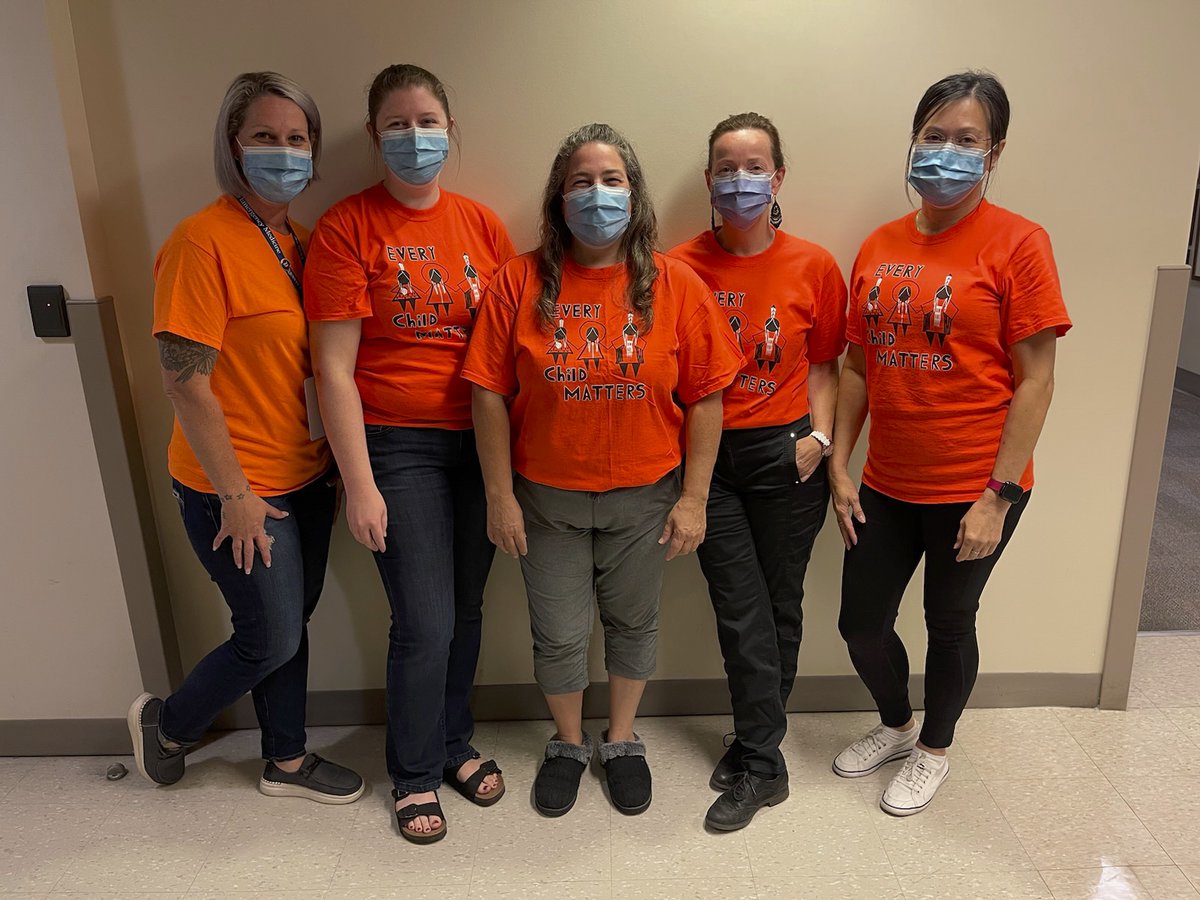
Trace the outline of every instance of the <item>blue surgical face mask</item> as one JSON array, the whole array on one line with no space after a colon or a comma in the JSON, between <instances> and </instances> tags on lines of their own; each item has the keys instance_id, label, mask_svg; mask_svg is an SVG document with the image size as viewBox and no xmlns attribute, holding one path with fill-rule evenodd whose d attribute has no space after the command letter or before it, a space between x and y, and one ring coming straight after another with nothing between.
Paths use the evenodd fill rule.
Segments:
<instances>
[{"instance_id":1,"label":"blue surgical face mask","mask_svg":"<svg viewBox=\"0 0 1200 900\"><path fill-rule=\"evenodd\" d=\"M741 230L747 230L766 212L773 198L772 187L773 173L748 173L742 169L730 174L712 177L711 204L721 216L723 221Z\"/></svg>"},{"instance_id":2,"label":"blue surgical face mask","mask_svg":"<svg viewBox=\"0 0 1200 900\"><path fill-rule=\"evenodd\" d=\"M285 147L267 146L243 147L239 142L242 152L241 166L247 182L256 195L275 203L289 203L309 184L313 173L311 151Z\"/></svg>"},{"instance_id":3,"label":"blue surgical face mask","mask_svg":"<svg viewBox=\"0 0 1200 900\"><path fill-rule=\"evenodd\" d=\"M919 144L914 147L907 180L923 199L936 208L951 208L961 201L982 181L985 171L985 159L991 151L960 148L952 142L939 145Z\"/></svg>"},{"instance_id":4,"label":"blue surgical face mask","mask_svg":"<svg viewBox=\"0 0 1200 900\"><path fill-rule=\"evenodd\" d=\"M568 227L576 239L589 247L598 248L607 247L622 236L630 221L630 189L595 184L589 187L573 191L564 195L564 216Z\"/></svg>"},{"instance_id":5,"label":"blue surgical face mask","mask_svg":"<svg viewBox=\"0 0 1200 900\"><path fill-rule=\"evenodd\" d=\"M439 174L448 155L449 143L448 129L411 127L406 129L391 130L380 133L381 148L385 163L391 172L402 181L411 185L426 185L433 181Z\"/></svg>"}]
</instances>

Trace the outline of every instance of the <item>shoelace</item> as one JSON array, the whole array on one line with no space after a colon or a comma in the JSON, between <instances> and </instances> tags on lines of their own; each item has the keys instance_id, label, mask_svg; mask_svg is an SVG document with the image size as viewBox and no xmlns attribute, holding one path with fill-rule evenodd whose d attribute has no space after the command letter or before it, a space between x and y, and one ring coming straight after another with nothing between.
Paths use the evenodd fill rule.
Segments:
<instances>
[{"instance_id":1,"label":"shoelace","mask_svg":"<svg viewBox=\"0 0 1200 900\"><path fill-rule=\"evenodd\" d=\"M745 799L752 787L750 774L747 772L742 772L738 777L732 789L733 795L733 799L740 802Z\"/></svg>"},{"instance_id":2,"label":"shoelace","mask_svg":"<svg viewBox=\"0 0 1200 900\"><path fill-rule=\"evenodd\" d=\"M853 745L854 752L863 758L868 759L873 755L884 749L884 743L880 740L878 731L872 731L865 736Z\"/></svg>"},{"instance_id":3,"label":"shoelace","mask_svg":"<svg viewBox=\"0 0 1200 900\"><path fill-rule=\"evenodd\" d=\"M933 772L925 758L912 755L906 761L900 773L900 780L913 784L918 790L922 789Z\"/></svg>"}]
</instances>

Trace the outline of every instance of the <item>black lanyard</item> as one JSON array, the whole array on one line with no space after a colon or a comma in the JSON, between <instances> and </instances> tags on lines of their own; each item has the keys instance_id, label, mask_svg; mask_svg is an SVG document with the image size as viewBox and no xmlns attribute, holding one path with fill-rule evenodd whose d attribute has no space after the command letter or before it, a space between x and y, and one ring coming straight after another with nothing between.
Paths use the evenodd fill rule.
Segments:
<instances>
[{"instance_id":1,"label":"black lanyard","mask_svg":"<svg viewBox=\"0 0 1200 900\"><path fill-rule=\"evenodd\" d=\"M259 229L276 256L280 265L290 280L303 304L303 291L301 281L290 262L282 251L279 243L272 230L253 209L243 197L237 197L238 201L250 219ZM289 234L292 238L302 269L306 261L305 253L288 221L287 226Z\"/></svg>"}]
</instances>

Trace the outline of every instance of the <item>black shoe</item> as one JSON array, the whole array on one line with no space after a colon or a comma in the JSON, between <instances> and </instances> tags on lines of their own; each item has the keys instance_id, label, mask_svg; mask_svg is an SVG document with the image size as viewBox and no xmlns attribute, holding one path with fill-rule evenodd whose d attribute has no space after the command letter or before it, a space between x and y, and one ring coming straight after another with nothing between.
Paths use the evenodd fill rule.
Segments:
<instances>
[{"instance_id":1,"label":"black shoe","mask_svg":"<svg viewBox=\"0 0 1200 900\"><path fill-rule=\"evenodd\" d=\"M366 789L363 780L355 771L328 761L313 752L306 756L299 769L293 773L286 772L268 760L259 783L259 791L265 795L275 797L298 797L328 804L348 804L358 799Z\"/></svg>"},{"instance_id":2,"label":"black shoe","mask_svg":"<svg viewBox=\"0 0 1200 900\"><path fill-rule=\"evenodd\" d=\"M728 741L726 751L712 773L709 784L712 789L719 792L724 792L732 788L744 771L742 761L746 749L738 742L735 735L731 733L725 737Z\"/></svg>"},{"instance_id":3,"label":"black shoe","mask_svg":"<svg viewBox=\"0 0 1200 900\"><path fill-rule=\"evenodd\" d=\"M652 799L652 778L646 759L646 746L635 733L633 741L606 742L604 733L599 749L600 761L605 770L610 799L616 809L626 815L640 814L648 808Z\"/></svg>"},{"instance_id":4,"label":"black shoe","mask_svg":"<svg viewBox=\"0 0 1200 900\"><path fill-rule=\"evenodd\" d=\"M160 740L160 723L163 706L162 700L148 693L143 693L132 703L127 715L127 723L132 740L136 766L140 773L149 780L160 785L174 784L182 778L185 768L185 748L180 746L176 749L165 749Z\"/></svg>"},{"instance_id":5,"label":"black shoe","mask_svg":"<svg viewBox=\"0 0 1200 900\"><path fill-rule=\"evenodd\" d=\"M592 738L585 733L583 746L555 739L546 744L545 757L534 783L534 805L538 812L549 817L559 817L569 812L576 802L581 778L592 756L594 746Z\"/></svg>"},{"instance_id":6,"label":"black shoe","mask_svg":"<svg viewBox=\"0 0 1200 900\"><path fill-rule=\"evenodd\" d=\"M750 772L744 772L733 788L721 795L710 807L705 818L705 824L712 829L724 832L735 831L748 825L756 813L763 807L773 806L786 800L789 794L788 777L786 773L770 778L759 776Z\"/></svg>"}]
</instances>

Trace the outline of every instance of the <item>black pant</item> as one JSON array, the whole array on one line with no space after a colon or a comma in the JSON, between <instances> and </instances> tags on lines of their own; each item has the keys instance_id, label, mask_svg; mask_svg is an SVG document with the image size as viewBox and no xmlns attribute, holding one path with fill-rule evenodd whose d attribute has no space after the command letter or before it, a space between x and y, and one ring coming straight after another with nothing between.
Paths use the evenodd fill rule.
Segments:
<instances>
[{"instance_id":1,"label":"black pant","mask_svg":"<svg viewBox=\"0 0 1200 900\"><path fill-rule=\"evenodd\" d=\"M925 716L920 738L925 747L948 748L975 681L980 661L975 626L980 597L994 567L1008 543L1029 500L1028 493L1007 512L999 546L990 557L957 563L954 546L960 524L972 503L919 504L897 500L863 485L859 496L866 524L854 523L859 542L844 554L839 630L846 641L853 664L876 701L883 725L901 727L913 717L908 692L909 664L906 650L894 627L903 593L923 555L925 559L924 606L928 638L925 679Z\"/></svg>"},{"instance_id":2,"label":"black pant","mask_svg":"<svg viewBox=\"0 0 1200 900\"><path fill-rule=\"evenodd\" d=\"M812 431L807 417L791 425L724 431L718 452L707 508L707 535L697 554L708 584L732 700L734 726L745 769L769 777L786 771L779 745L786 731L785 704L794 683L802 631L803 584L812 548L827 512L829 491L824 460L808 480L800 483L795 462L795 445Z\"/></svg>"}]
</instances>

